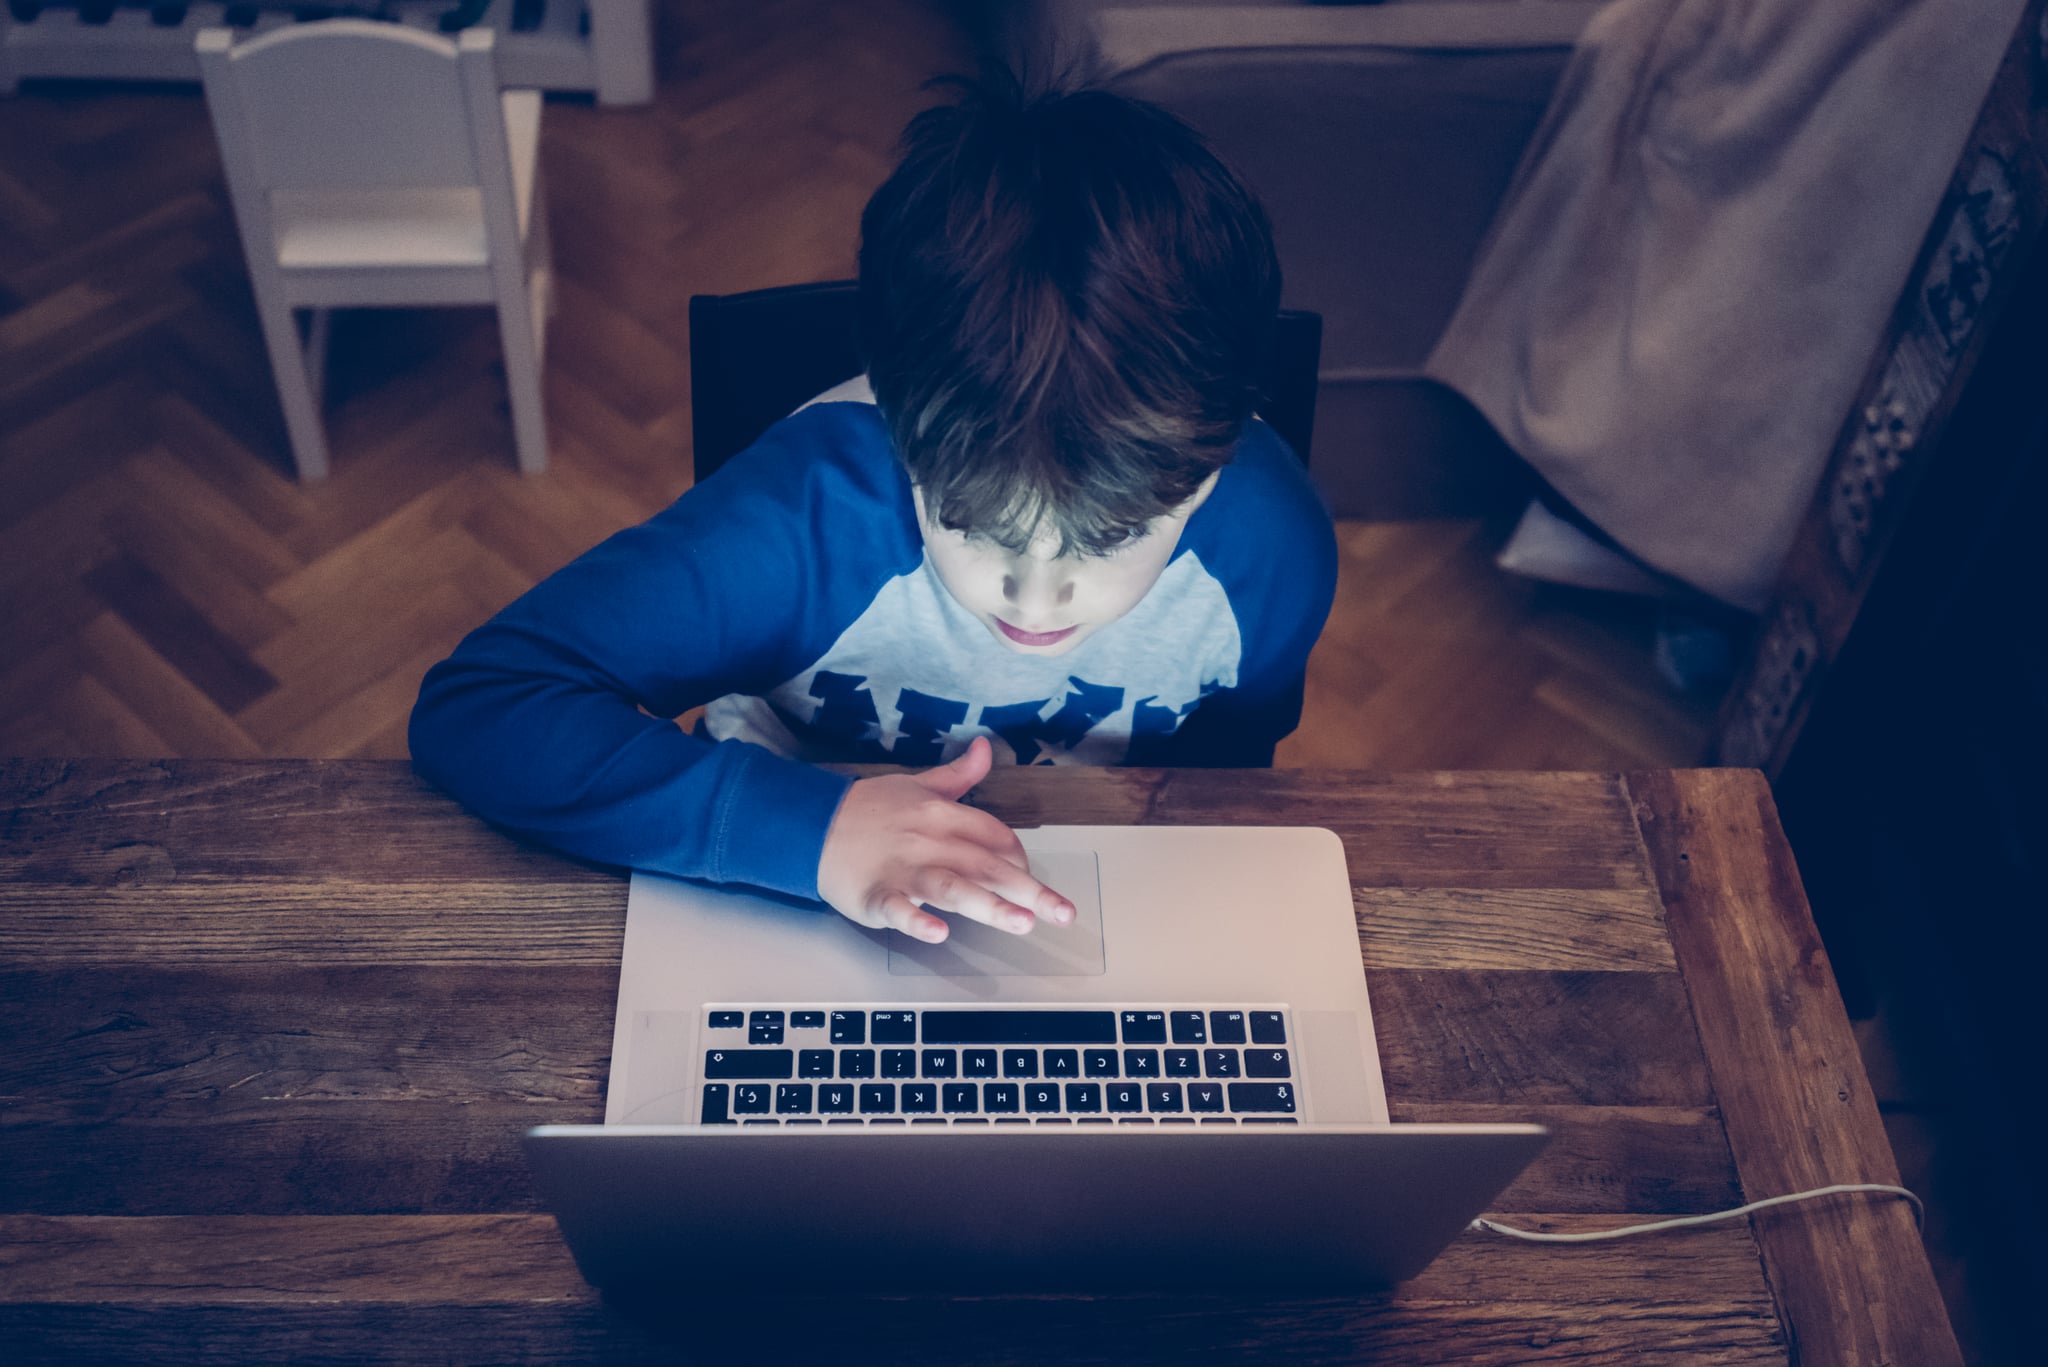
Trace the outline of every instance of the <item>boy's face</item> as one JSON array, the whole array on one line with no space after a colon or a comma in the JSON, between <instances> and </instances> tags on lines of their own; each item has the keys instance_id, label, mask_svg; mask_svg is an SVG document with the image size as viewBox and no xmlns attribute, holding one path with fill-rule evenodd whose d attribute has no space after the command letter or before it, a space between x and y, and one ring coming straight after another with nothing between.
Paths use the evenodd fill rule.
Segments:
<instances>
[{"instance_id":1,"label":"boy's face","mask_svg":"<svg viewBox=\"0 0 2048 1367\"><path fill-rule=\"evenodd\" d=\"M930 517L920 491L913 491L926 549L938 576L953 598L981 621L998 642L1018 653L1052 656L1067 653L1094 632L1124 616L1151 590L1173 555L1186 522L1208 497L1217 477L1212 473L1193 497L1172 512L1152 521L1143 535L1102 556L1058 555L1057 535L1045 531L1024 551L1013 551L970 533L944 529Z\"/></svg>"}]
</instances>

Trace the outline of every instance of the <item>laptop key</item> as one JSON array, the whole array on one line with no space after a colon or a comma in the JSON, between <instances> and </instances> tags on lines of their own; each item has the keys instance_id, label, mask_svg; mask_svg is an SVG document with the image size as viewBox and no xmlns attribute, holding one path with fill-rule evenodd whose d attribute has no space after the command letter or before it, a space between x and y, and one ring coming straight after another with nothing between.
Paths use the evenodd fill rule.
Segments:
<instances>
[{"instance_id":1,"label":"laptop key","mask_svg":"<svg viewBox=\"0 0 2048 1367\"><path fill-rule=\"evenodd\" d=\"M1292 1112L1296 1110L1294 1090L1290 1083L1238 1082L1228 1084L1230 1108L1237 1112Z\"/></svg>"},{"instance_id":2,"label":"laptop key","mask_svg":"<svg viewBox=\"0 0 2048 1367\"><path fill-rule=\"evenodd\" d=\"M1209 1013L1211 1042L1217 1044L1242 1044L1247 1041L1245 1012L1216 1010Z\"/></svg>"},{"instance_id":3,"label":"laptop key","mask_svg":"<svg viewBox=\"0 0 2048 1367\"><path fill-rule=\"evenodd\" d=\"M778 1114L808 1114L812 1109L813 1085L808 1083L783 1083L776 1086L775 1107Z\"/></svg>"},{"instance_id":4,"label":"laptop key","mask_svg":"<svg viewBox=\"0 0 2048 1367\"><path fill-rule=\"evenodd\" d=\"M1226 1108L1222 1083L1194 1083L1187 1086L1188 1108L1194 1112L1221 1112Z\"/></svg>"},{"instance_id":5,"label":"laptop key","mask_svg":"<svg viewBox=\"0 0 2048 1367\"><path fill-rule=\"evenodd\" d=\"M1183 1096L1181 1084L1168 1082L1146 1084L1145 1091L1148 1109L1156 1113L1177 1113L1183 1110Z\"/></svg>"},{"instance_id":6,"label":"laptop key","mask_svg":"<svg viewBox=\"0 0 2048 1367\"><path fill-rule=\"evenodd\" d=\"M916 1012L901 1010L897 1011L877 1011L870 1013L873 1042L877 1044L904 1044L916 1042Z\"/></svg>"},{"instance_id":7,"label":"laptop key","mask_svg":"<svg viewBox=\"0 0 2048 1367\"><path fill-rule=\"evenodd\" d=\"M907 1049L886 1049L881 1052L881 1076L888 1078L910 1078L916 1076L916 1051Z\"/></svg>"},{"instance_id":8,"label":"laptop key","mask_svg":"<svg viewBox=\"0 0 2048 1367\"><path fill-rule=\"evenodd\" d=\"M1122 1125L1145 1125L1155 1123L1152 1117L1146 1116L1125 1116L1119 1118L1118 1123Z\"/></svg>"},{"instance_id":9,"label":"laptop key","mask_svg":"<svg viewBox=\"0 0 2048 1367\"><path fill-rule=\"evenodd\" d=\"M863 1011L844 1011L836 1010L829 1013L830 1042L835 1045L859 1045L866 1042L866 1017Z\"/></svg>"},{"instance_id":10,"label":"laptop key","mask_svg":"<svg viewBox=\"0 0 2048 1367\"><path fill-rule=\"evenodd\" d=\"M839 1054L839 1076L843 1079L873 1078L876 1071L876 1050L862 1048L841 1050Z\"/></svg>"},{"instance_id":11,"label":"laptop key","mask_svg":"<svg viewBox=\"0 0 2048 1367\"><path fill-rule=\"evenodd\" d=\"M768 1086L760 1084L741 1084L734 1087L732 1102L733 1112L740 1114L766 1114L770 1109L773 1094Z\"/></svg>"},{"instance_id":12,"label":"laptop key","mask_svg":"<svg viewBox=\"0 0 2048 1367\"><path fill-rule=\"evenodd\" d=\"M729 1085L722 1083L715 1083L704 1086L700 1123L706 1125L732 1123L728 1112L729 1100Z\"/></svg>"},{"instance_id":13,"label":"laptop key","mask_svg":"<svg viewBox=\"0 0 2048 1367\"><path fill-rule=\"evenodd\" d=\"M844 1115L853 1113L855 1106L855 1087L850 1084L836 1083L820 1085L818 1089L818 1108L822 1113Z\"/></svg>"},{"instance_id":14,"label":"laptop key","mask_svg":"<svg viewBox=\"0 0 2048 1367\"><path fill-rule=\"evenodd\" d=\"M1083 1051L1083 1064L1087 1076L1098 1078L1113 1078L1117 1076L1117 1052L1112 1049L1091 1049Z\"/></svg>"},{"instance_id":15,"label":"laptop key","mask_svg":"<svg viewBox=\"0 0 2048 1367\"><path fill-rule=\"evenodd\" d=\"M1200 1011L1175 1011L1170 1013L1173 1042L1177 1044L1201 1044L1207 1042L1206 1026L1204 1013Z\"/></svg>"},{"instance_id":16,"label":"laptop key","mask_svg":"<svg viewBox=\"0 0 2048 1367\"><path fill-rule=\"evenodd\" d=\"M752 1045L778 1045L783 1042L784 1014L781 1010L763 1010L750 1013L748 1043Z\"/></svg>"},{"instance_id":17,"label":"laptop key","mask_svg":"<svg viewBox=\"0 0 2048 1367\"><path fill-rule=\"evenodd\" d=\"M800 1051L798 1057L798 1076L805 1078L830 1078L833 1074L833 1051L826 1049L806 1049Z\"/></svg>"},{"instance_id":18,"label":"laptop key","mask_svg":"<svg viewBox=\"0 0 2048 1367\"><path fill-rule=\"evenodd\" d=\"M1220 1049L1212 1048L1204 1051L1205 1073L1210 1078L1233 1078L1240 1075L1238 1052L1233 1049Z\"/></svg>"},{"instance_id":19,"label":"laptop key","mask_svg":"<svg viewBox=\"0 0 2048 1367\"><path fill-rule=\"evenodd\" d=\"M902 1086L900 1096L902 1110L907 1113L931 1113L936 1111L938 1099L938 1085L931 1083L907 1083Z\"/></svg>"},{"instance_id":20,"label":"laptop key","mask_svg":"<svg viewBox=\"0 0 2048 1367\"><path fill-rule=\"evenodd\" d=\"M1125 1075L1134 1078L1155 1078L1160 1076L1160 1055L1157 1049L1127 1049L1123 1052Z\"/></svg>"},{"instance_id":21,"label":"laptop key","mask_svg":"<svg viewBox=\"0 0 2048 1367\"><path fill-rule=\"evenodd\" d=\"M953 1010L935 1009L924 1012L924 1043L930 1044L983 1045L1112 1044L1116 1042L1116 1014L1105 1010L1056 1009Z\"/></svg>"},{"instance_id":22,"label":"laptop key","mask_svg":"<svg viewBox=\"0 0 2048 1367\"><path fill-rule=\"evenodd\" d=\"M1090 1112L1099 1112L1101 1108L1101 1087L1099 1083L1077 1082L1066 1084L1066 1106L1069 1111L1077 1113Z\"/></svg>"},{"instance_id":23,"label":"laptop key","mask_svg":"<svg viewBox=\"0 0 2048 1367\"><path fill-rule=\"evenodd\" d=\"M1214 1117L1204 1116L1200 1122L1205 1125L1228 1125L1238 1123L1234 1117Z\"/></svg>"},{"instance_id":24,"label":"laptop key","mask_svg":"<svg viewBox=\"0 0 2048 1367\"><path fill-rule=\"evenodd\" d=\"M1002 1053L1004 1076L1012 1078L1032 1078L1038 1076L1038 1060L1037 1051L1030 1049L1004 1049Z\"/></svg>"},{"instance_id":25,"label":"laptop key","mask_svg":"<svg viewBox=\"0 0 2048 1367\"><path fill-rule=\"evenodd\" d=\"M1287 1044L1283 1013L1276 1011L1255 1011L1250 1014L1251 1039L1254 1044Z\"/></svg>"},{"instance_id":26,"label":"laptop key","mask_svg":"<svg viewBox=\"0 0 2048 1367\"><path fill-rule=\"evenodd\" d=\"M957 1077L958 1067L957 1052L952 1049L927 1049L922 1052L922 1075L926 1078L943 1079Z\"/></svg>"},{"instance_id":27,"label":"laptop key","mask_svg":"<svg viewBox=\"0 0 2048 1367\"><path fill-rule=\"evenodd\" d=\"M949 1123L942 1118L936 1117L921 1117L912 1120L910 1123L917 1125L944 1125Z\"/></svg>"},{"instance_id":28,"label":"laptop key","mask_svg":"<svg viewBox=\"0 0 2048 1367\"><path fill-rule=\"evenodd\" d=\"M857 1118L834 1118L825 1123L831 1125L862 1125L864 1122Z\"/></svg>"},{"instance_id":29,"label":"laptop key","mask_svg":"<svg viewBox=\"0 0 2048 1367\"><path fill-rule=\"evenodd\" d=\"M992 1113L1006 1112L1013 1113L1018 1110L1020 1099L1020 1087L1014 1083L988 1083L983 1085L983 1105L985 1110Z\"/></svg>"},{"instance_id":30,"label":"laptop key","mask_svg":"<svg viewBox=\"0 0 2048 1367\"><path fill-rule=\"evenodd\" d=\"M1241 1118L1241 1124L1293 1125L1299 1123L1296 1116L1248 1115Z\"/></svg>"},{"instance_id":31,"label":"laptop key","mask_svg":"<svg viewBox=\"0 0 2048 1367\"><path fill-rule=\"evenodd\" d=\"M963 1050L962 1062L963 1076L970 1077L997 1077L998 1065L998 1054L996 1050L983 1048Z\"/></svg>"},{"instance_id":32,"label":"laptop key","mask_svg":"<svg viewBox=\"0 0 2048 1367\"><path fill-rule=\"evenodd\" d=\"M1027 1112L1034 1113L1057 1112L1060 1108L1060 1090L1057 1084L1033 1084L1023 1088L1025 1108Z\"/></svg>"},{"instance_id":33,"label":"laptop key","mask_svg":"<svg viewBox=\"0 0 2048 1367\"><path fill-rule=\"evenodd\" d=\"M707 1053L704 1075L707 1080L721 1079L788 1079L794 1074L794 1051L785 1049L739 1049L713 1050Z\"/></svg>"},{"instance_id":34,"label":"laptop key","mask_svg":"<svg viewBox=\"0 0 2048 1367\"><path fill-rule=\"evenodd\" d=\"M1123 1044L1162 1044L1166 1042L1166 1026L1165 1013L1158 1011L1126 1011L1121 1014L1122 1040Z\"/></svg>"},{"instance_id":35,"label":"laptop key","mask_svg":"<svg viewBox=\"0 0 2048 1367\"><path fill-rule=\"evenodd\" d=\"M1192 1049L1170 1049L1165 1051L1165 1074L1170 1077L1185 1077L1190 1078L1199 1076L1199 1052Z\"/></svg>"},{"instance_id":36,"label":"laptop key","mask_svg":"<svg viewBox=\"0 0 2048 1367\"><path fill-rule=\"evenodd\" d=\"M1105 1086L1105 1098L1108 1111L1115 1113L1139 1112L1143 1110L1143 1091L1138 1083L1112 1083Z\"/></svg>"},{"instance_id":37,"label":"laptop key","mask_svg":"<svg viewBox=\"0 0 2048 1367\"><path fill-rule=\"evenodd\" d=\"M971 1113L977 1110L979 1087L971 1082L945 1083L942 1088L942 1105L947 1114Z\"/></svg>"},{"instance_id":38,"label":"laptop key","mask_svg":"<svg viewBox=\"0 0 2048 1367\"><path fill-rule=\"evenodd\" d=\"M1050 1049L1043 1052L1044 1076L1051 1078L1074 1078L1080 1075L1079 1055L1073 1049Z\"/></svg>"},{"instance_id":39,"label":"laptop key","mask_svg":"<svg viewBox=\"0 0 2048 1367\"><path fill-rule=\"evenodd\" d=\"M859 1104L862 1114L888 1113L896 1110L896 1088L894 1083L870 1083L859 1086Z\"/></svg>"},{"instance_id":40,"label":"laptop key","mask_svg":"<svg viewBox=\"0 0 2048 1367\"><path fill-rule=\"evenodd\" d=\"M725 1010L709 1012L709 1027L715 1029L741 1029L745 1023L745 1014L740 1011Z\"/></svg>"},{"instance_id":41,"label":"laptop key","mask_svg":"<svg viewBox=\"0 0 2048 1367\"><path fill-rule=\"evenodd\" d=\"M825 1012L818 1010L792 1011L789 1018L789 1026L793 1029L813 1029L825 1027Z\"/></svg>"},{"instance_id":42,"label":"laptop key","mask_svg":"<svg viewBox=\"0 0 2048 1367\"><path fill-rule=\"evenodd\" d=\"M741 1123L750 1126L778 1126L783 1122L774 1118L750 1118Z\"/></svg>"},{"instance_id":43,"label":"laptop key","mask_svg":"<svg viewBox=\"0 0 2048 1367\"><path fill-rule=\"evenodd\" d=\"M1284 1078L1290 1076L1291 1070L1288 1051L1284 1049L1251 1049L1244 1052L1244 1064L1245 1076L1252 1078Z\"/></svg>"}]
</instances>

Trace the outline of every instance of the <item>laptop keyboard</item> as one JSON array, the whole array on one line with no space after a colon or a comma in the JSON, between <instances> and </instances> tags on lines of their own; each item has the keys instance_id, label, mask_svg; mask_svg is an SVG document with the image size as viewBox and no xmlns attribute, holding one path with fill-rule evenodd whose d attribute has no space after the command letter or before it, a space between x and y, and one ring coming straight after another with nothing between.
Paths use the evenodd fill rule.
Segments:
<instances>
[{"instance_id":1,"label":"laptop keyboard","mask_svg":"<svg viewBox=\"0 0 2048 1367\"><path fill-rule=\"evenodd\" d=\"M1298 1104L1287 1007L1010 1007L987 1009L721 1004L706 1008L701 1123L758 1125L1075 1125L1295 1124Z\"/></svg>"}]
</instances>

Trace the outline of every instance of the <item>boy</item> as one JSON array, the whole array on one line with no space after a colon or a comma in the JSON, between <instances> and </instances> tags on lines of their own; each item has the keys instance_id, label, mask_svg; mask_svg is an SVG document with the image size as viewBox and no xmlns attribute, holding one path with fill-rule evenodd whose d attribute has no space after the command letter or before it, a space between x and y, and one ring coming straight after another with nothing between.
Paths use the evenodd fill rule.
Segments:
<instances>
[{"instance_id":1,"label":"boy","mask_svg":"<svg viewBox=\"0 0 2048 1367\"><path fill-rule=\"evenodd\" d=\"M573 855L821 899L856 922L941 941L947 911L1016 932L1073 920L1073 906L1031 877L1021 844L1002 822L956 800L1004 761L1263 766L1299 718L1303 671L1335 588L1333 528L1297 460L1252 413L1257 370L1277 313L1279 273L1263 211L1190 131L1157 108L1094 91L1027 98L1004 84L919 115L905 132L903 161L863 214L858 308L872 392L855 382L803 408L662 514L597 546L505 609L427 675L411 722L411 751L420 770L487 818ZM924 772L850 781L805 761L936 765ZM695 736L667 720L708 703Z\"/></svg>"}]
</instances>

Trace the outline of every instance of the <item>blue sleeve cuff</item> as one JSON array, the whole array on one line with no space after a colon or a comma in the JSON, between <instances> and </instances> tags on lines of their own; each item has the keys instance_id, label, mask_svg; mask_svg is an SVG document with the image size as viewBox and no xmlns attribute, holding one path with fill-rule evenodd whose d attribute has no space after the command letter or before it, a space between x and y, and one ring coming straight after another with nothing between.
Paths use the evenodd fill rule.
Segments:
<instances>
[{"instance_id":1,"label":"blue sleeve cuff","mask_svg":"<svg viewBox=\"0 0 2048 1367\"><path fill-rule=\"evenodd\" d=\"M725 741L740 754L727 794L714 811L709 876L719 882L736 882L816 900L818 868L826 835L839 805L853 780L740 741Z\"/></svg>"}]
</instances>

